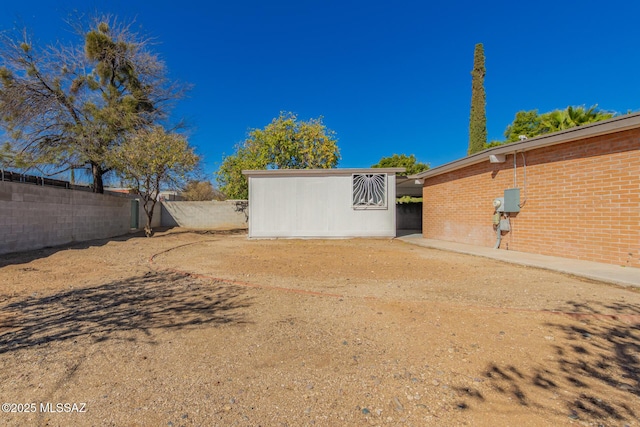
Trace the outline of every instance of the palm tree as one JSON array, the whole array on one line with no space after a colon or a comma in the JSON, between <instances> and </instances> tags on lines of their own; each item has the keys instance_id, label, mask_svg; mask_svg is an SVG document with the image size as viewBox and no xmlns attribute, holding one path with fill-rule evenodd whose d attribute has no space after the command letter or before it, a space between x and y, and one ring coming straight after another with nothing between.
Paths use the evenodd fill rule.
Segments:
<instances>
[{"instance_id":1,"label":"palm tree","mask_svg":"<svg viewBox=\"0 0 640 427\"><path fill-rule=\"evenodd\" d=\"M568 129L573 127L580 126L611 118L614 114L606 111L598 110L596 104L588 109L583 106L579 106L575 107L569 106L564 110L556 110L540 115L541 126L541 130L540 134L555 132Z\"/></svg>"}]
</instances>

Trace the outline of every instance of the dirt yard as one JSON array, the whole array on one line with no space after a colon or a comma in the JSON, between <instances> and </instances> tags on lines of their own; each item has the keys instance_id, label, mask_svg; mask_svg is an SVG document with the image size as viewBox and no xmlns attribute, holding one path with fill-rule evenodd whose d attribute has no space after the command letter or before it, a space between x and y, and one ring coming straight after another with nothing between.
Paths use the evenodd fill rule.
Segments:
<instances>
[{"instance_id":1,"label":"dirt yard","mask_svg":"<svg viewBox=\"0 0 640 427\"><path fill-rule=\"evenodd\" d=\"M640 426L640 292L546 271L414 246L397 240L379 239L333 240L247 240L246 235L198 233L172 229L149 239L136 236L0 257L0 400L3 404L0 424L15 426L345 426L375 425L434 426L545 426L572 425Z\"/></svg>"}]
</instances>

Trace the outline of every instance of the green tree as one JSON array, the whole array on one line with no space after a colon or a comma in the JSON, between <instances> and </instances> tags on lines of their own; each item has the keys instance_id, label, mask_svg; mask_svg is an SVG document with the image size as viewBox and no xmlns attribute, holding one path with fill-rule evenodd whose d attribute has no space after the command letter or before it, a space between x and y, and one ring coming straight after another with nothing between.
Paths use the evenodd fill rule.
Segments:
<instances>
[{"instance_id":1,"label":"green tree","mask_svg":"<svg viewBox=\"0 0 640 427\"><path fill-rule=\"evenodd\" d=\"M188 174L195 169L199 162L199 158L189 145L185 137L176 133L168 133L160 125L147 129L140 129L125 139L121 145L113 152L111 161L117 169L123 180L141 199L147 219L145 227L145 233L148 237L152 235L151 223L155 206L158 200L159 193L163 187L172 187L179 188L186 179Z\"/></svg>"},{"instance_id":2,"label":"green tree","mask_svg":"<svg viewBox=\"0 0 640 427\"><path fill-rule=\"evenodd\" d=\"M583 106L579 106L575 107L569 106L564 110L556 110L546 113L541 116L541 123L542 133L549 133L568 129L574 127L592 123L613 117L613 113L598 110L596 104L588 109Z\"/></svg>"},{"instance_id":3,"label":"green tree","mask_svg":"<svg viewBox=\"0 0 640 427\"><path fill-rule=\"evenodd\" d=\"M471 73L472 77L472 92L469 131L469 143L468 154L470 155L483 150L487 140L486 117L486 97L484 85L484 78L486 73L484 51L483 44L476 44L474 54L474 66Z\"/></svg>"},{"instance_id":4,"label":"green tree","mask_svg":"<svg viewBox=\"0 0 640 427\"><path fill-rule=\"evenodd\" d=\"M321 117L307 121L299 121L296 115L292 113L281 112L279 116L263 129L255 129L251 131L245 141L237 145L235 154L225 157L216 175L220 190L229 198L238 199L246 199L248 195L248 185L246 177L242 175L242 170L259 169L293 169L332 168L336 166L340 158L335 132L327 128L323 123Z\"/></svg>"},{"instance_id":5,"label":"green tree","mask_svg":"<svg viewBox=\"0 0 640 427\"><path fill-rule=\"evenodd\" d=\"M121 144L128 133L166 119L169 105L184 94L184 88L168 80L163 62L148 49L149 42L130 31L128 25L119 25L115 18L107 17L93 21L89 30L77 30L82 39L70 46L50 45L40 48L33 44L25 31L14 37L4 34L0 35L0 123L10 136L16 162L28 166L50 165L57 172L72 169L88 169L92 174L94 192L103 192L103 178L115 169L108 154Z\"/></svg>"},{"instance_id":6,"label":"green tree","mask_svg":"<svg viewBox=\"0 0 640 427\"><path fill-rule=\"evenodd\" d=\"M512 142L520 140L520 136L533 137L549 133L551 133L608 119L613 117L615 113L599 110L596 104L588 109L583 106L569 106L563 110L557 109L547 113L539 114L537 110L523 111L518 112L513 122L509 125L505 131L506 142Z\"/></svg>"},{"instance_id":7,"label":"green tree","mask_svg":"<svg viewBox=\"0 0 640 427\"><path fill-rule=\"evenodd\" d=\"M533 137L542 133L541 120L537 110L531 110L529 111L521 111L517 112L513 122L507 126L504 135L506 138L506 142L514 142L519 140L520 136Z\"/></svg>"},{"instance_id":8,"label":"green tree","mask_svg":"<svg viewBox=\"0 0 640 427\"><path fill-rule=\"evenodd\" d=\"M406 171L406 175L413 175L428 170L430 166L425 163L418 162L414 154L408 156L404 154L399 155L394 153L391 157L383 157L377 164L370 166L373 168L405 167Z\"/></svg>"},{"instance_id":9,"label":"green tree","mask_svg":"<svg viewBox=\"0 0 640 427\"><path fill-rule=\"evenodd\" d=\"M187 201L200 201L223 200L224 196L222 193L215 189L210 181L206 181L190 180L181 192L182 197Z\"/></svg>"}]
</instances>

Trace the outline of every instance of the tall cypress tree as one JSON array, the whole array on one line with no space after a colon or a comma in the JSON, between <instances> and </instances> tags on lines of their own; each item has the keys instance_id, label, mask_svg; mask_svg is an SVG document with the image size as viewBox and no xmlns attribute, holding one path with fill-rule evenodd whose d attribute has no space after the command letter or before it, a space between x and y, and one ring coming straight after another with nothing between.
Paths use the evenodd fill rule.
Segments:
<instances>
[{"instance_id":1,"label":"tall cypress tree","mask_svg":"<svg viewBox=\"0 0 640 427\"><path fill-rule=\"evenodd\" d=\"M487 140L486 117L486 96L484 86L484 78L486 73L484 51L483 44L480 43L475 45L474 58L474 66L471 73L472 77L472 92L470 118L469 133L469 143L468 154L470 155L483 150Z\"/></svg>"}]
</instances>

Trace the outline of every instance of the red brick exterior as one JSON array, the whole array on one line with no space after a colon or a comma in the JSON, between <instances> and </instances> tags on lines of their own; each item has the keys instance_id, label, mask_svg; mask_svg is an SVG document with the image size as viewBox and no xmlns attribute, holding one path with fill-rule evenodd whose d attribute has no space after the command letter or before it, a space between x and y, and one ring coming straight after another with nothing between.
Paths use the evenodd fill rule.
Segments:
<instances>
[{"instance_id":1,"label":"red brick exterior","mask_svg":"<svg viewBox=\"0 0 640 427\"><path fill-rule=\"evenodd\" d=\"M492 247L496 242L496 235L492 226L493 198L502 197L505 189L520 187L522 208L519 213L511 216L511 231L504 235L500 248L505 249L593 261L640 268L640 128L550 146L516 154L516 168L512 154L506 156L506 163L492 164L488 161L425 179L423 191L423 237ZM525 180L524 159L526 162L526 187Z\"/></svg>"}]
</instances>

